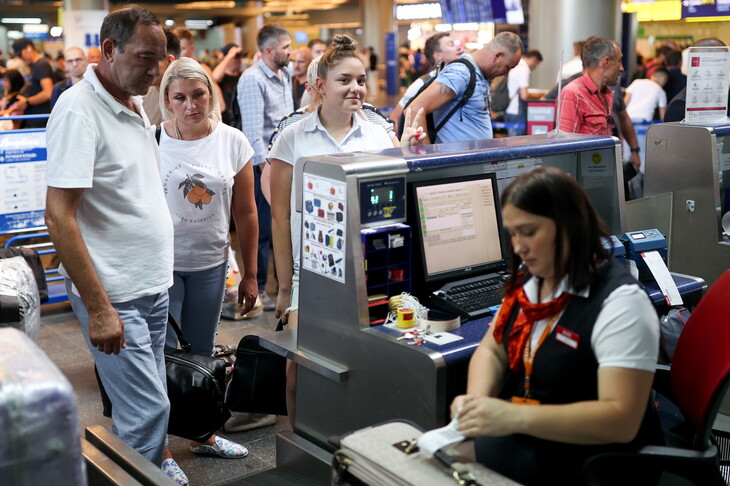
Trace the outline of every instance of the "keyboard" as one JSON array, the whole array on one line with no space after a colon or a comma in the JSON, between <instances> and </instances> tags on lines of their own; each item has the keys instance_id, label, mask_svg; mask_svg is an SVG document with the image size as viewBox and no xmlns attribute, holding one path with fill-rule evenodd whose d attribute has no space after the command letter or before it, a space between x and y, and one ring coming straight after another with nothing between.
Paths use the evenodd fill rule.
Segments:
<instances>
[{"instance_id":1,"label":"keyboard","mask_svg":"<svg viewBox=\"0 0 730 486\"><path fill-rule=\"evenodd\" d=\"M463 319L478 318L490 315L493 311L489 309L502 301L505 278L505 274L492 274L453 282L445 285L440 289L432 293L430 297L430 304L436 308L459 315Z\"/></svg>"}]
</instances>

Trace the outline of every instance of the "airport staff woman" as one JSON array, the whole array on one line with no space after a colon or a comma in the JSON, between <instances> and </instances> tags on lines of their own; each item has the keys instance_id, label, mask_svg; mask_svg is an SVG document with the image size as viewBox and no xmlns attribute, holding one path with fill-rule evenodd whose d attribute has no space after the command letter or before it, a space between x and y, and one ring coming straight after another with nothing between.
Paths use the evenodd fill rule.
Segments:
<instances>
[{"instance_id":1,"label":"airport staff woman","mask_svg":"<svg viewBox=\"0 0 730 486\"><path fill-rule=\"evenodd\" d=\"M581 484L581 465L587 457L600 452L630 449L661 441L658 421L648 402L658 353L659 335L658 318L647 295L619 262L608 254L601 244L601 238L607 236L597 213L576 180L556 168L542 167L522 175L506 188L502 196L503 226L510 235L512 256L510 277L501 309L470 361L467 392L452 402L451 413L458 416L458 427L465 436L474 437L477 460L490 468L523 484ZM621 471L624 480L629 471Z\"/></svg>"}]
</instances>

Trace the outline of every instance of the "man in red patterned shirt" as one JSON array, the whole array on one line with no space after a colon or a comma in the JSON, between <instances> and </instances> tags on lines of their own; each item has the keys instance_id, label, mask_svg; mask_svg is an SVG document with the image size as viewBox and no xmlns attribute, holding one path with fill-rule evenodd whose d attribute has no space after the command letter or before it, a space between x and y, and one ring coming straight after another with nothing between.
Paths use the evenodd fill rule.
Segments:
<instances>
[{"instance_id":1,"label":"man in red patterned shirt","mask_svg":"<svg viewBox=\"0 0 730 486\"><path fill-rule=\"evenodd\" d=\"M606 38L596 37L588 41L583 48L582 55L584 74L579 78L567 85L562 92L561 114L559 128L564 132L602 135L617 135L615 128L611 111L614 95L609 87L616 84L620 75L623 70L621 49L615 41Z\"/></svg>"}]
</instances>

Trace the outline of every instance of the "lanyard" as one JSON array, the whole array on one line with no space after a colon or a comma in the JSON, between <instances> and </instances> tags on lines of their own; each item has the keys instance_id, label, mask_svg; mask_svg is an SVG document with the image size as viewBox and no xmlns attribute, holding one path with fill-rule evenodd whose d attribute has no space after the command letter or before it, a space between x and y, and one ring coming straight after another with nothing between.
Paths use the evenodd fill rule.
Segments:
<instances>
[{"instance_id":1,"label":"lanyard","mask_svg":"<svg viewBox=\"0 0 730 486\"><path fill-rule=\"evenodd\" d=\"M531 398L531 386L530 381L533 370L533 365L535 356L538 350L550 334L552 328L560 313L559 312L553 316L552 316L542 333L534 350L531 353L531 339L528 338L523 354L524 378L524 398Z\"/></svg>"}]
</instances>

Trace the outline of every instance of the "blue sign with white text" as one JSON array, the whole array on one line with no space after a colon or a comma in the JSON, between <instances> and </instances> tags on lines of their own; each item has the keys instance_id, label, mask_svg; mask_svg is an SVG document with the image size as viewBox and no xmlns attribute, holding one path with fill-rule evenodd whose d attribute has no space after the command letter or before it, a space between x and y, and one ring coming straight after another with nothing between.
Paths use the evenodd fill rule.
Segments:
<instances>
[{"instance_id":1,"label":"blue sign with white text","mask_svg":"<svg viewBox=\"0 0 730 486\"><path fill-rule=\"evenodd\" d=\"M0 133L0 179L5 182L0 203L0 234L43 228L45 224L44 220L47 166L46 133L44 129L38 130L20 130Z\"/></svg>"}]
</instances>

